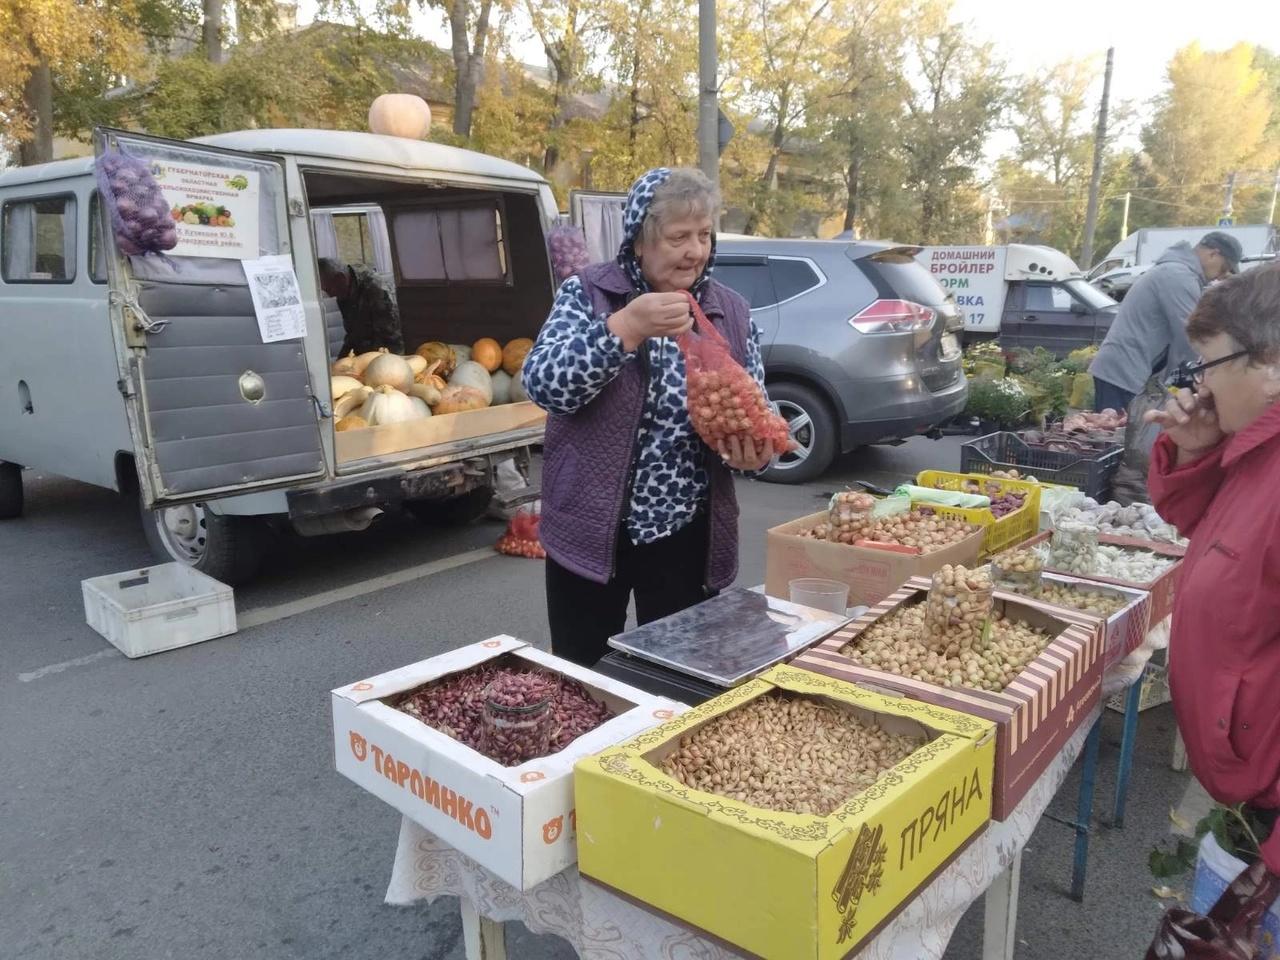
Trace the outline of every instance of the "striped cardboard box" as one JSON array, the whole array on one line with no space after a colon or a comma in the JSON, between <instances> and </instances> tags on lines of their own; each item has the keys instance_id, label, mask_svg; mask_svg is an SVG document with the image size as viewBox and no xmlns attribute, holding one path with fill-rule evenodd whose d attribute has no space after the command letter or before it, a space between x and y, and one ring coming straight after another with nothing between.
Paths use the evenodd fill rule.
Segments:
<instances>
[{"instance_id":1,"label":"striped cardboard box","mask_svg":"<svg viewBox=\"0 0 1280 960\"><path fill-rule=\"evenodd\" d=\"M840 649L882 617L900 606L925 599L930 581L915 577L862 616L792 661L792 665L883 692L892 691L919 701L939 705L994 721L997 726L997 745L992 818L1003 822L1079 726L1088 718L1100 702L1104 654L1104 635L1097 627L1098 619L1074 614L1069 619L1009 595L1000 595L996 601L1006 613L1057 636L1004 691L997 693L963 687L948 688L860 666L841 654Z\"/></svg>"},{"instance_id":2,"label":"striped cardboard box","mask_svg":"<svg viewBox=\"0 0 1280 960\"><path fill-rule=\"evenodd\" d=\"M1043 610L1053 616L1101 631L1104 639L1104 671L1142 645L1150 626L1151 596L1147 591L1101 583L1067 575L1046 573L1043 579L1094 592L1113 594L1125 597L1127 602L1124 607L1104 620L1084 612L1051 604L1035 598L997 591L997 597L1006 597Z\"/></svg>"}]
</instances>

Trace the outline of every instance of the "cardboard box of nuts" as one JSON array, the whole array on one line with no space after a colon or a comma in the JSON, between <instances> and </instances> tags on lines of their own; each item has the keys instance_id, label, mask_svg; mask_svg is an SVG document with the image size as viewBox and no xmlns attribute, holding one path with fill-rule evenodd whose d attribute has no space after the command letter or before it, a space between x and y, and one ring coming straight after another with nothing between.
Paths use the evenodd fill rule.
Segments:
<instances>
[{"instance_id":1,"label":"cardboard box of nuts","mask_svg":"<svg viewBox=\"0 0 1280 960\"><path fill-rule=\"evenodd\" d=\"M972 714L994 722L998 731L992 819L1005 820L1062 746L1099 705L1104 658L1102 634L1077 616L1066 620L1008 594L996 594L994 603L1007 619L1019 620L1054 637L1004 688L994 692L965 684L964 677L950 687L861 665L841 652L878 622L927 598L931 581L916 578L823 642L791 661L792 665L831 677L895 691L917 700Z\"/></svg>"},{"instance_id":2,"label":"cardboard box of nuts","mask_svg":"<svg viewBox=\"0 0 1280 960\"><path fill-rule=\"evenodd\" d=\"M760 957L830 960L851 955L982 831L990 815L994 739L990 722L898 696L888 696L804 671L777 666L759 677L619 746L578 763L575 776L580 829L579 870L588 877ZM853 793L835 788L856 761L865 778L897 759L879 778ZM797 813L777 807L802 808L824 775L834 791L815 800L817 812Z\"/></svg>"},{"instance_id":3,"label":"cardboard box of nuts","mask_svg":"<svg viewBox=\"0 0 1280 960\"><path fill-rule=\"evenodd\" d=\"M1150 596L1149 624L1153 626L1161 622L1172 613L1174 595L1182 564L1178 561L1157 576L1154 580L1146 582L1133 582L1100 576L1073 574L1049 567L1045 570L1058 574L1076 576L1087 581L1113 585L1148 592ZM1178 560L1185 556L1185 547L1167 543L1149 541L1103 533L1098 536L1099 544L1142 550ZM1025 543L1021 547L1031 547L1049 543L1052 538L1052 531L1045 531Z\"/></svg>"},{"instance_id":4,"label":"cardboard box of nuts","mask_svg":"<svg viewBox=\"0 0 1280 960\"><path fill-rule=\"evenodd\" d=\"M560 872L576 860L576 820L572 774L574 761L631 736L687 709L684 705L658 698L536 649L510 636L498 636L331 691L336 769L513 886L524 890ZM508 768L395 706L406 693L478 667L492 665L545 671L569 677L581 684L593 701L607 705L614 716L553 754Z\"/></svg>"},{"instance_id":5,"label":"cardboard box of nuts","mask_svg":"<svg viewBox=\"0 0 1280 960\"><path fill-rule=\"evenodd\" d=\"M800 532L826 522L828 514L823 511L772 528L767 532L766 555L766 592L771 596L789 600L789 583L792 579L815 577L847 583L850 587L849 606L871 605L887 597L913 576L929 575L947 564L973 565L977 562L984 540L984 530L978 530L961 542L927 554L911 555L878 548L856 546L799 536Z\"/></svg>"}]
</instances>

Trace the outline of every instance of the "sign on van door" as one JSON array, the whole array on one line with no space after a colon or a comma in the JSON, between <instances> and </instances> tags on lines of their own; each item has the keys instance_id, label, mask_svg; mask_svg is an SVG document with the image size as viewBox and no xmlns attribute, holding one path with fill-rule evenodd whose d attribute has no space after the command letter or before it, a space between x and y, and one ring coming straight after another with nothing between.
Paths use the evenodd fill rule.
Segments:
<instances>
[{"instance_id":1,"label":"sign on van door","mask_svg":"<svg viewBox=\"0 0 1280 960\"><path fill-rule=\"evenodd\" d=\"M1005 270L1007 249L1003 247L985 246L924 247L915 258L931 272L945 290L954 296L957 305L964 314L966 332L998 334L1006 293Z\"/></svg>"}]
</instances>

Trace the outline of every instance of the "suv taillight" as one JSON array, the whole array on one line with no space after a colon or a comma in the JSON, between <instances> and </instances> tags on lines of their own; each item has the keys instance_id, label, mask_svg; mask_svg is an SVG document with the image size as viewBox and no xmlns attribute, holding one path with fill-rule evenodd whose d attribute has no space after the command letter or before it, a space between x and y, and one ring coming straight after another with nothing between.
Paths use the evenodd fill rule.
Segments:
<instances>
[{"instance_id":1,"label":"suv taillight","mask_svg":"<svg viewBox=\"0 0 1280 960\"><path fill-rule=\"evenodd\" d=\"M935 319L935 311L928 307L911 301L895 299L881 299L873 302L849 320L849 325L862 334L879 334L913 332L931 327Z\"/></svg>"}]
</instances>

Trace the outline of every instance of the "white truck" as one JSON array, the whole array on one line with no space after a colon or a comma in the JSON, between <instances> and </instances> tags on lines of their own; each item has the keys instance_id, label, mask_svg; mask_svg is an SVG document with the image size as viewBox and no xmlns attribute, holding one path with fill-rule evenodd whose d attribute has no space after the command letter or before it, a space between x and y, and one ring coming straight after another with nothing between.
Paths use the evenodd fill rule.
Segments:
<instances>
[{"instance_id":1,"label":"white truck","mask_svg":"<svg viewBox=\"0 0 1280 960\"><path fill-rule=\"evenodd\" d=\"M1280 234L1274 225L1259 224L1227 227L1211 226L1144 228L1130 234L1117 244L1089 272L1087 280L1101 291L1119 300L1123 298L1134 281L1170 247L1184 241L1194 246L1206 233L1217 231L1233 236L1241 243L1243 254L1241 266L1245 269L1262 262L1273 261L1280 252Z\"/></svg>"},{"instance_id":2,"label":"white truck","mask_svg":"<svg viewBox=\"0 0 1280 960\"><path fill-rule=\"evenodd\" d=\"M138 502L149 543L159 558L187 563L229 583L245 581L256 571L267 532L287 524L303 535L364 529L390 504L420 515L476 516L488 506L498 465L528 461L530 446L542 441L546 416L527 401L344 432L335 431L329 369L345 333L338 305L320 290L316 256L337 251L331 221L350 215L359 236L372 237L385 222L373 264L393 277L407 351L428 339L454 343L535 337L555 293L544 235L559 215L545 178L515 163L442 145L360 133L307 130L253 130L179 143L111 129L96 132L97 150L126 150L162 171L161 190L180 212L184 179L247 184L234 216L217 216L220 232L194 218L193 233L207 233L211 254L125 255L101 213L92 157L0 171L0 438L0 518L17 518L23 511L23 466L119 491ZM295 269L305 315L305 336L264 343L242 260L287 255Z\"/></svg>"},{"instance_id":3,"label":"white truck","mask_svg":"<svg viewBox=\"0 0 1280 960\"><path fill-rule=\"evenodd\" d=\"M916 258L954 298L965 317L964 342L997 338L1004 349L1044 347L1061 356L1080 347L1102 342L1118 308L1112 299L1089 285L1075 263L1059 250L1043 246L1013 244L998 246L923 246Z\"/></svg>"}]
</instances>

